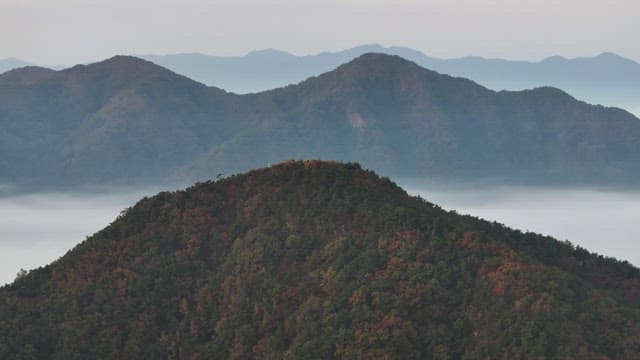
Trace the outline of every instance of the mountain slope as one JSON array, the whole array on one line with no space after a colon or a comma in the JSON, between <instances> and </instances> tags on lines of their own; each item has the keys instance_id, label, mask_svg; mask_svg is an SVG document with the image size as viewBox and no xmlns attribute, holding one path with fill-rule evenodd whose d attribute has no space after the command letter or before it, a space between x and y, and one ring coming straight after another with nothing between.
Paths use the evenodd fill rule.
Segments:
<instances>
[{"instance_id":1,"label":"mountain slope","mask_svg":"<svg viewBox=\"0 0 640 360\"><path fill-rule=\"evenodd\" d=\"M249 118L237 114L237 96L195 82L148 62L135 58L119 56L100 63L76 67L56 72L35 68L24 68L0 75L0 123L4 131L0 138L0 146L5 157L0 165L0 173L10 181L41 183L43 175L59 183L98 182L116 180L114 174L127 178L145 178L163 176L168 169L183 163L206 147L229 136Z\"/></svg>"},{"instance_id":2,"label":"mountain slope","mask_svg":"<svg viewBox=\"0 0 640 360\"><path fill-rule=\"evenodd\" d=\"M415 62L421 66L441 73L468 78L492 89L518 90L544 86L558 87L578 98L597 104L622 107L633 112L640 107L640 64L612 53L603 53L597 56L571 59L555 56L537 62L482 58L475 56L447 59L435 58L406 47L385 47L373 44L360 46L337 52L326 52L315 55L297 56L277 50L267 50L251 52L245 56L231 57L219 57L200 54L146 55L142 57L176 72L210 85L218 86L227 90L240 93L263 91L299 82L309 77L321 74L364 54L372 52L396 55Z\"/></svg>"},{"instance_id":3,"label":"mountain slope","mask_svg":"<svg viewBox=\"0 0 640 360\"><path fill-rule=\"evenodd\" d=\"M627 181L638 172L637 162L640 158L640 123L637 118L621 110L592 106L576 100L555 88L542 88L521 92L494 92L465 79L455 78L424 69L399 57L380 54L366 54L330 72L298 84L256 95L273 101L284 115L283 121L269 123L211 149L185 170L209 169L218 164L226 164L235 171L245 170L226 163L226 159L245 159L254 154L252 166L294 158L316 157L357 161L384 173L405 176L427 175L436 178L498 177L539 182L560 182Z\"/></svg>"},{"instance_id":4,"label":"mountain slope","mask_svg":"<svg viewBox=\"0 0 640 360\"><path fill-rule=\"evenodd\" d=\"M311 161L286 163L221 180L199 184L182 192L164 193L140 201L108 226L52 264L33 271L0 290L0 358L94 358L563 358L567 357L632 359L640 356L640 271L627 264L600 257L547 237L510 230L500 225L445 211L419 198L411 197L393 183L355 165Z\"/></svg>"},{"instance_id":5,"label":"mountain slope","mask_svg":"<svg viewBox=\"0 0 640 360\"><path fill-rule=\"evenodd\" d=\"M182 183L242 171L293 158L314 158L356 161L389 175L429 177L444 180L495 179L521 182L614 185L623 183L636 186L640 167L640 121L623 110L587 105L552 87L518 92L494 92L466 79L456 78L430 71L397 56L366 54L325 74L288 87L251 95L236 95L205 86L146 61L129 57L117 57L98 63L55 72L36 68L19 69L0 76L0 149L4 156L0 163L0 182L25 186L139 183L159 185L169 181Z\"/></svg>"}]
</instances>

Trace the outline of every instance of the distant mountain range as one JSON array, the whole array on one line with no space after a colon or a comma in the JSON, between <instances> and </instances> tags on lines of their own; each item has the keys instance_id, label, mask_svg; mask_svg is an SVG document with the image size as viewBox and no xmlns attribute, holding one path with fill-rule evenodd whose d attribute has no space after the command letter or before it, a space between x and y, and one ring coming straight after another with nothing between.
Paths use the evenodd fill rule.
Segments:
<instances>
[{"instance_id":1,"label":"distant mountain range","mask_svg":"<svg viewBox=\"0 0 640 360\"><path fill-rule=\"evenodd\" d=\"M0 288L0 359L573 359L640 359L640 270L625 263L599 256L565 242L446 211L422 199L409 195L389 180L363 170L358 165L309 161L289 162L216 181L198 184L184 191L164 192L138 202L106 227L48 266L20 274L14 283Z\"/></svg>"},{"instance_id":2,"label":"distant mountain range","mask_svg":"<svg viewBox=\"0 0 640 360\"><path fill-rule=\"evenodd\" d=\"M386 175L454 180L496 179L503 181L585 184L638 184L640 172L640 121L627 111L582 103L558 89L547 87L518 92L492 91L466 79L442 75L394 55L365 54L331 71L295 85L255 94L237 95L206 86L147 61L122 55L102 62L56 71L34 67L25 67L0 75L0 182L28 186L147 182L157 184L164 181L188 182L241 171L293 158L313 158L357 161Z\"/></svg>"},{"instance_id":3,"label":"distant mountain range","mask_svg":"<svg viewBox=\"0 0 640 360\"><path fill-rule=\"evenodd\" d=\"M640 115L640 64L612 53L606 53L593 57L569 59L555 56L536 62L489 59L473 56L450 59L442 59L428 56L418 51L404 47L383 47L379 45L365 45L338 52L328 52L306 56L297 56L281 51L272 49L252 52L244 56L234 57L221 57L198 54L147 55L141 57L181 74L211 86L215 86L237 93L257 92L297 83L309 77L326 72L363 54L372 52L396 55L415 62L421 66L441 73L468 78L495 90L518 90L546 86L558 87L576 97L591 103L622 107Z\"/></svg>"},{"instance_id":4,"label":"distant mountain range","mask_svg":"<svg viewBox=\"0 0 640 360\"><path fill-rule=\"evenodd\" d=\"M441 73L470 79L494 90L520 90L546 86L557 87L577 98L593 104L621 107L640 116L640 64L634 61L612 53L603 53L595 57L569 58L553 56L537 62L482 58L475 56L447 59L432 57L413 49L405 47L388 47L373 44L359 46L339 52L325 52L314 55L298 56L280 50L270 49L255 51L243 56L214 56L197 53L160 55L137 55L163 67L202 83L240 94L265 91L301 82L309 77L333 70L338 66L366 53L383 53L400 56L421 66ZM0 60L0 73L15 68L32 64L16 59ZM59 70L62 66L46 67Z\"/></svg>"}]
</instances>

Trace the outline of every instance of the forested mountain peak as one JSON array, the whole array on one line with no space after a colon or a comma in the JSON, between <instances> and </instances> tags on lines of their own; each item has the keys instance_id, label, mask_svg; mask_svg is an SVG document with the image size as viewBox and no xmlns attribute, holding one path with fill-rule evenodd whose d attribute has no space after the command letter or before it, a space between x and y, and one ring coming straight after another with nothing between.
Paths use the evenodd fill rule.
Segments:
<instances>
[{"instance_id":1,"label":"forested mountain peak","mask_svg":"<svg viewBox=\"0 0 640 360\"><path fill-rule=\"evenodd\" d=\"M61 72L73 72L82 70L88 72L101 70L101 71L113 73L122 72L128 72L133 74L140 73L147 73L170 72L169 70L154 63L137 57L125 55L116 55L112 57L101 61L88 64L87 65L79 64L64 70Z\"/></svg>"},{"instance_id":2,"label":"forested mountain peak","mask_svg":"<svg viewBox=\"0 0 640 360\"><path fill-rule=\"evenodd\" d=\"M478 93L489 97L493 92L469 80L461 78L456 78L423 68L413 62L396 55L390 55L382 53L366 53L344 64L329 72L308 79L298 84L266 92L264 94L273 95L277 102L299 105L301 103L306 106L317 101L346 103L348 107L354 107L353 103L370 102L372 106L391 107L398 101L410 106L416 105L426 108L432 108L440 105L431 103L447 97L461 97L468 93Z\"/></svg>"},{"instance_id":3,"label":"forested mountain peak","mask_svg":"<svg viewBox=\"0 0 640 360\"><path fill-rule=\"evenodd\" d=\"M190 83L197 84L194 80L188 79L181 75L176 74L165 68L146 60L131 56L118 55L102 61L85 65L78 65L58 72L60 77L70 81L106 81L107 84L114 87L125 87L142 81L146 81L152 79L164 79L168 81L174 81L179 80Z\"/></svg>"},{"instance_id":4,"label":"forested mountain peak","mask_svg":"<svg viewBox=\"0 0 640 360\"><path fill-rule=\"evenodd\" d=\"M15 69L0 75L0 84L8 82L28 84L47 81L44 84L53 84L62 83L79 85L83 83L90 83L94 85L100 84L117 88L127 87L139 82L155 78L162 78L168 80L181 79L198 85L198 83L183 76L176 74L169 70L146 60L131 56L118 55L102 61L85 65L78 65L62 70L57 71L46 68L31 66Z\"/></svg>"},{"instance_id":5,"label":"forested mountain peak","mask_svg":"<svg viewBox=\"0 0 640 360\"><path fill-rule=\"evenodd\" d=\"M317 161L292 161L215 181L203 182L183 191L164 192L136 203L111 224L47 267L31 271L0 291L0 358L102 358L565 358L569 357L634 359L639 356L640 272L628 264L599 256L547 237L511 230L501 225L447 212L419 198L411 197L390 181L356 165Z\"/></svg>"},{"instance_id":6,"label":"forested mountain peak","mask_svg":"<svg viewBox=\"0 0 640 360\"><path fill-rule=\"evenodd\" d=\"M413 62L396 55L390 55L382 53L366 53L338 67L334 70L318 77L330 77L334 79L341 79L342 82L375 81L404 81L412 79L416 79L427 76L435 78L440 77L452 78L445 75L441 75L433 71L423 68Z\"/></svg>"},{"instance_id":7,"label":"forested mountain peak","mask_svg":"<svg viewBox=\"0 0 640 360\"><path fill-rule=\"evenodd\" d=\"M348 62L338 67L338 71L342 70L346 72L351 71L366 73L371 75L376 74L375 70L386 72L390 71L395 72L403 72L409 70L425 70L413 62L405 59L397 55L391 55L383 53L370 52L359 56Z\"/></svg>"}]
</instances>

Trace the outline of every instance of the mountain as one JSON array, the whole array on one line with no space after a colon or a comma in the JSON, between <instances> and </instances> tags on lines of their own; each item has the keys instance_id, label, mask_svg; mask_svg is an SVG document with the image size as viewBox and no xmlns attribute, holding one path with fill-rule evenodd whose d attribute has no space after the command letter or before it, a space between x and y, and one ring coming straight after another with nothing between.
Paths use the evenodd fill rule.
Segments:
<instances>
[{"instance_id":1,"label":"mountain","mask_svg":"<svg viewBox=\"0 0 640 360\"><path fill-rule=\"evenodd\" d=\"M451 75L468 78L495 90L518 90L546 86L557 87L577 97L592 103L623 107L640 115L640 64L612 53L603 53L597 56L571 59L555 56L537 62L490 59L472 56L448 59L435 58L406 47L385 47L373 44L360 46L338 52L326 52L315 55L298 56L272 49L252 52L244 56L230 57L221 57L198 54L147 55L141 57L203 83L239 93L258 92L300 82L305 79L331 70L340 65L366 53L376 52L400 56L432 70Z\"/></svg>"},{"instance_id":2,"label":"mountain","mask_svg":"<svg viewBox=\"0 0 640 360\"><path fill-rule=\"evenodd\" d=\"M384 173L399 176L427 176L464 179L476 177L522 177L534 182L591 181L595 179L614 181L637 171L636 162L640 153L640 124L637 118L621 110L588 105L554 88L541 88L520 92L494 92L465 79L455 78L424 69L399 57L380 54L366 54L328 73L296 85L259 94L274 101L284 114L284 122L274 123L241 134L230 142L214 148L196 161L195 165L207 169L229 161L238 164L238 157L244 161L254 153L262 154L271 163L290 158L308 158L341 159L361 162ZM256 161L252 167L261 165Z\"/></svg>"},{"instance_id":3,"label":"mountain","mask_svg":"<svg viewBox=\"0 0 640 360\"><path fill-rule=\"evenodd\" d=\"M30 67L0 75L0 150L4 155L0 165L0 183L38 186L51 185L74 186L84 184L189 182L242 171L294 158L314 158L357 161L386 175L452 180L494 179L521 182L613 185L622 183L636 185L640 168L640 121L623 110L586 104L553 87L516 92L495 92L466 79L441 75L394 55L366 54L330 72L284 88L250 95L236 95L198 83L146 61L131 57L116 57L102 62L55 72Z\"/></svg>"},{"instance_id":4,"label":"mountain","mask_svg":"<svg viewBox=\"0 0 640 360\"><path fill-rule=\"evenodd\" d=\"M250 118L235 114L239 97L214 88L210 88L146 61L130 57L119 56L99 63L57 71L29 67L10 71L0 76L0 122L4 131L0 135L0 145L3 155L0 171L6 182L41 182L43 175L60 183L90 183L113 179L117 176L123 178L149 178L166 176L166 171L187 161L200 152L228 137L238 128L248 126Z\"/></svg>"},{"instance_id":5,"label":"mountain","mask_svg":"<svg viewBox=\"0 0 640 360\"><path fill-rule=\"evenodd\" d=\"M312 76L333 70L338 66L366 53L375 52L382 52L383 47L366 45L336 53L325 52L317 55L303 56L297 56L283 51L272 49L253 51L244 56L219 57L206 55L198 53L188 54L154 55L140 55L139 57L150 61L208 85L222 88L226 90L238 93L253 93L272 89L300 82Z\"/></svg>"},{"instance_id":6,"label":"mountain","mask_svg":"<svg viewBox=\"0 0 640 360\"><path fill-rule=\"evenodd\" d=\"M48 266L20 275L13 284L0 288L0 357L45 359L202 358L531 358L636 359L640 354L640 270L625 263L599 256L552 238L511 230L501 225L446 211L417 197L411 197L393 183L353 164L310 161L285 163L213 182L200 183L184 191L166 192L139 201L109 225Z\"/></svg>"},{"instance_id":7,"label":"mountain","mask_svg":"<svg viewBox=\"0 0 640 360\"><path fill-rule=\"evenodd\" d=\"M13 58L6 58L4 59L0 59L0 74L17 68L34 65L32 64L19 59Z\"/></svg>"},{"instance_id":8,"label":"mountain","mask_svg":"<svg viewBox=\"0 0 640 360\"><path fill-rule=\"evenodd\" d=\"M419 61L421 65L441 72L469 78L493 89L509 89L514 90L544 86L551 86L560 88L576 97L592 103L621 107L640 115L640 64L612 53L603 53L598 56L568 59L563 57L557 56L550 57L538 62L516 61L511 61L499 59L488 59L477 57L467 57L456 59L430 61L430 59Z\"/></svg>"}]
</instances>

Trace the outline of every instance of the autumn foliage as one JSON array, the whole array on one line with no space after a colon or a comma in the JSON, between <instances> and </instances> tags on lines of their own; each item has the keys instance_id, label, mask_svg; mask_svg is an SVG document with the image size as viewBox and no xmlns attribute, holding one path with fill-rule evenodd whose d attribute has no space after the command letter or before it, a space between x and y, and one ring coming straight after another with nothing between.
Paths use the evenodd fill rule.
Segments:
<instances>
[{"instance_id":1,"label":"autumn foliage","mask_svg":"<svg viewBox=\"0 0 640 360\"><path fill-rule=\"evenodd\" d=\"M212 182L200 183L184 191L162 193L140 201L108 226L50 265L33 271L0 290L0 359L111 359L138 358L199 359L364 358L502 359L531 358L636 359L640 357L640 272L629 264L602 257L551 238L512 230L498 224L448 212L421 199L409 196L392 182L354 164L293 161Z\"/></svg>"}]
</instances>

